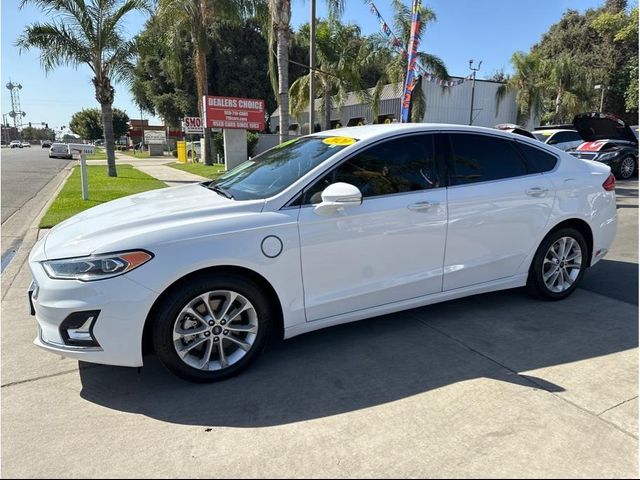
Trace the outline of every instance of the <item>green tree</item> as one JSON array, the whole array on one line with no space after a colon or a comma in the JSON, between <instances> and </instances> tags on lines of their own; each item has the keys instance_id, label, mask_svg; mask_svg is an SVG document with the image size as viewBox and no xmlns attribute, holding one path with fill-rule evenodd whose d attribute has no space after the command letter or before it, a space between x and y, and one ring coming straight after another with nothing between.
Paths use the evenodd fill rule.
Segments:
<instances>
[{"instance_id":1,"label":"green tree","mask_svg":"<svg viewBox=\"0 0 640 480\"><path fill-rule=\"evenodd\" d=\"M16 42L21 51L37 47L40 51L40 61L45 71L49 71L61 65L77 66L86 65L92 70L96 98L101 107L102 121L104 130L109 176L116 177L115 152L112 105L115 95L114 81L126 80L130 77L132 63L136 50L136 40L125 38L123 30L123 19L132 12L147 11L149 7L148 0L21 0L21 6L31 4L43 10L46 15L52 18L49 22L30 24Z\"/></svg>"},{"instance_id":2,"label":"green tree","mask_svg":"<svg viewBox=\"0 0 640 480\"><path fill-rule=\"evenodd\" d=\"M514 74L510 76L505 84L499 87L496 93L496 111L498 111L501 100L505 97L508 92L515 91L518 110L518 123L529 124L537 120L541 116L544 106L545 84L545 79L542 62L536 54L528 54L524 52L516 52L512 55L511 62L514 69Z\"/></svg>"},{"instance_id":3,"label":"green tree","mask_svg":"<svg viewBox=\"0 0 640 480\"><path fill-rule=\"evenodd\" d=\"M346 99L347 93L354 91L365 100L362 79L362 69L366 62L369 55L370 48L361 36L359 27L352 25L343 25L337 19L318 22L316 33L317 63L317 70L313 73L314 80L319 87L319 94L322 99L322 109L324 113L323 128L331 129L330 120L333 96L337 102L337 106L341 107ZM309 104L309 83L312 75L308 74L295 80L291 86L289 93L291 100L291 111L297 115ZM309 25L303 25L298 34L304 43L309 44Z\"/></svg>"},{"instance_id":4,"label":"green tree","mask_svg":"<svg viewBox=\"0 0 640 480\"><path fill-rule=\"evenodd\" d=\"M225 20L236 21L251 16L263 2L259 0L158 0L157 19L161 28L165 29L170 37L174 37L187 30L190 34L193 56L198 109L200 117L204 118L202 98L209 93L208 84L208 67L207 56L209 52L210 45L207 33L210 23L216 20ZM213 165L213 158L211 148L205 148L205 164ZM204 131L205 145L211 145L211 134L205 127ZM177 57L173 62L182 60ZM169 43L174 43L171 39Z\"/></svg>"},{"instance_id":5,"label":"green tree","mask_svg":"<svg viewBox=\"0 0 640 480\"><path fill-rule=\"evenodd\" d=\"M73 115L69 124L69 129L74 133L86 140L96 140L104 138L104 132L102 122L101 113L99 109L95 108L89 108L77 112ZM124 111L114 108L113 111L113 131L116 138L121 137L127 134L129 130L129 117Z\"/></svg>"},{"instance_id":6,"label":"green tree","mask_svg":"<svg viewBox=\"0 0 640 480\"><path fill-rule=\"evenodd\" d=\"M278 102L279 128L281 142L285 140L285 136L288 132L289 122L289 51L291 43L291 29L290 25L291 13L291 0L269 0L268 4L269 16L268 40L269 52L269 69L272 86ZM344 9L344 0L326 0L330 19L337 19L342 13ZM276 47L274 65L274 43Z\"/></svg>"},{"instance_id":7,"label":"green tree","mask_svg":"<svg viewBox=\"0 0 640 480\"><path fill-rule=\"evenodd\" d=\"M552 61L542 62L543 76L547 79L549 94L555 96L553 101L554 109L552 118L554 123L570 122L575 115L589 108L591 93L589 89L590 83L588 73L581 69L573 57L566 54L562 54Z\"/></svg>"},{"instance_id":8,"label":"green tree","mask_svg":"<svg viewBox=\"0 0 640 480\"><path fill-rule=\"evenodd\" d=\"M380 95L385 84L394 83L404 84L406 78L407 64L407 57L398 52L390 50L388 37L382 33L376 33L370 38L379 56L377 62L384 65L384 75L380 77L375 86L372 100L374 111L377 113ZM405 51L408 51L411 29L412 13L411 8L400 0L392 0L391 4L394 12L392 30L404 47ZM449 75L444 61L437 56L423 51L417 51L418 62L438 78L448 79ZM418 80L412 95L411 106L411 121L416 122L423 121L425 110L425 105L421 79ZM424 6L420 6L420 25L419 33L422 38L425 30L429 23L436 21L436 15L433 10Z\"/></svg>"},{"instance_id":9,"label":"green tree","mask_svg":"<svg viewBox=\"0 0 640 480\"><path fill-rule=\"evenodd\" d=\"M55 140L55 133L52 129L46 128L26 127L21 130L21 139L25 141L53 140Z\"/></svg>"}]
</instances>

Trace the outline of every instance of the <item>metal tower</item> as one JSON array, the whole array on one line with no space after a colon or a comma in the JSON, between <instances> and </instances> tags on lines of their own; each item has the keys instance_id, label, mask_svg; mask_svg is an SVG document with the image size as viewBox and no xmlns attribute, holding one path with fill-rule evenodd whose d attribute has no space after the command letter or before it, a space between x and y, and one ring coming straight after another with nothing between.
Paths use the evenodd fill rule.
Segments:
<instances>
[{"instance_id":1,"label":"metal tower","mask_svg":"<svg viewBox=\"0 0 640 480\"><path fill-rule=\"evenodd\" d=\"M22 85L14 83L10 81L5 87L10 90L11 94L11 100L12 110L8 115L13 118L14 127L19 129L22 125L22 117L27 114L21 110L20 103L19 92L22 88Z\"/></svg>"}]
</instances>

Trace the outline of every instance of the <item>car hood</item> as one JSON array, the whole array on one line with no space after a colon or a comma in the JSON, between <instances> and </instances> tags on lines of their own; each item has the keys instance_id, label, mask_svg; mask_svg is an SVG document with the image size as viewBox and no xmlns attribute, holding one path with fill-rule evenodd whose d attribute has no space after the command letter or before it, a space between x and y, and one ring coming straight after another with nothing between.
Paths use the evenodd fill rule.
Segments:
<instances>
[{"instance_id":1,"label":"car hood","mask_svg":"<svg viewBox=\"0 0 640 480\"><path fill-rule=\"evenodd\" d=\"M43 252L47 259L58 258L65 258L137 248L150 248L156 243L190 235L195 228L210 228L215 219L247 212L260 212L265 204L263 200L238 202L224 197L199 184L154 190L118 199L87 210L59 224L50 231L45 240Z\"/></svg>"},{"instance_id":2,"label":"car hood","mask_svg":"<svg viewBox=\"0 0 640 480\"><path fill-rule=\"evenodd\" d=\"M576 115L573 120L573 124L582 138L587 142L592 142L600 140L622 140L632 142L637 144L638 140L629 126L621 119L612 115L598 112L589 112Z\"/></svg>"}]
</instances>

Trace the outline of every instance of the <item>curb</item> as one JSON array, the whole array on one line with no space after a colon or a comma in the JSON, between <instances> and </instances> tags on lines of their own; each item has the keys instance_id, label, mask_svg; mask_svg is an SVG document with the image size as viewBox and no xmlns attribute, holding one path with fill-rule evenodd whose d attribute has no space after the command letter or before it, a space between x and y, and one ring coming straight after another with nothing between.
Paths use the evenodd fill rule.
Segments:
<instances>
[{"instance_id":1,"label":"curb","mask_svg":"<svg viewBox=\"0 0 640 480\"><path fill-rule=\"evenodd\" d=\"M21 243L14 257L10 263L2 273L1 285L0 288L2 292L1 299L4 299L18 274L27 260L29 254L32 248L38 240L40 230L38 226L40 221L61 190L72 173L75 162L72 162L66 166L52 179L46 184L38 194L26 203L24 206L4 223L6 224L17 216L18 213L38 205L43 204L33 217L26 219L25 224L29 225L26 229ZM49 198L42 204L43 198Z\"/></svg>"}]
</instances>

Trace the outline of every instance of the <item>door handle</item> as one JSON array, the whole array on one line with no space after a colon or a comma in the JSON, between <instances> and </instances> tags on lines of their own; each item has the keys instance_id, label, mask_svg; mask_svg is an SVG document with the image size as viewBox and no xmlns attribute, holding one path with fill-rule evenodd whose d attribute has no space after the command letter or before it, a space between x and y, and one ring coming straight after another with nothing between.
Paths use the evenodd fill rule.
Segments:
<instances>
[{"instance_id":1,"label":"door handle","mask_svg":"<svg viewBox=\"0 0 640 480\"><path fill-rule=\"evenodd\" d=\"M429 209L434 206L438 205L437 203L433 203L428 201L422 201L424 202L419 202L412 204L407 207L410 211L425 211Z\"/></svg>"},{"instance_id":2,"label":"door handle","mask_svg":"<svg viewBox=\"0 0 640 480\"><path fill-rule=\"evenodd\" d=\"M526 194L530 196L538 197L542 197L546 195L548 191L548 189L539 187L535 187L526 191Z\"/></svg>"}]
</instances>

